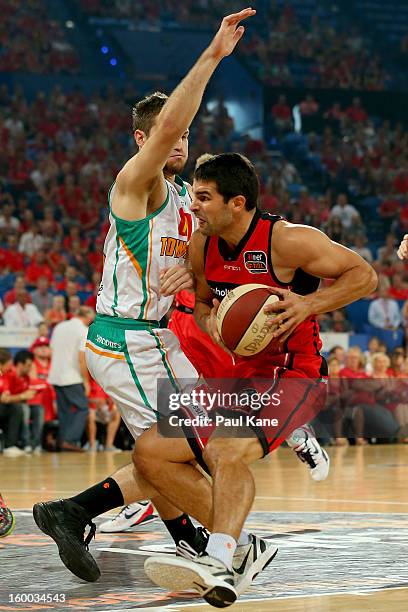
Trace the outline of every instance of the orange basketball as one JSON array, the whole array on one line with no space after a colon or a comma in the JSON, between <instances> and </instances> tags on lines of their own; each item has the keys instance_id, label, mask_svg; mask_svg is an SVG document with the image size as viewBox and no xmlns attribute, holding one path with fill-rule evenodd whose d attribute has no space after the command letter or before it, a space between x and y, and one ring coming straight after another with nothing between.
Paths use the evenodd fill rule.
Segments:
<instances>
[{"instance_id":1,"label":"orange basketball","mask_svg":"<svg viewBox=\"0 0 408 612\"><path fill-rule=\"evenodd\" d=\"M226 347L233 352L241 356L250 356L255 355L267 349L272 340L273 327L267 326L267 321L271 316L264 313L265 306L279 301L279 297L271 293L268 286L260 284L246 284L230 291L220 304L217 314L217 329Z\"/></svg>"}]
</instances>

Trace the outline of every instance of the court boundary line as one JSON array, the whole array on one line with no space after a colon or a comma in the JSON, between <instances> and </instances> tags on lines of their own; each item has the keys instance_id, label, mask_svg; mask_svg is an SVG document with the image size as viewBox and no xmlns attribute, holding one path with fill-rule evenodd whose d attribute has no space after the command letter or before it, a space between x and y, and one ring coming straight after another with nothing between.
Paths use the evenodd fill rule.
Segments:
<instances>
[{"instance_id":1,"label":"court boundary line","mask_svg":"<svg viewBox=\"0 0 408 612\"><path fill-rule=\"evenodd\" d=\"M408 590L408 584L407 587L398 586L392 587L375 588L368 590L346 591L339 591L318 593L305 596L304 594L288 595L283 595L274 597L260 598L242 599L237 602L243 604L241 605L261 602L262 603L294 599L304 599L333 596L353 596L366 597L373 594L385 591ZM124 611L123 609L110 609L109 612L140 612L144 610L154 611L155 610L166 610L169 612L177 612L182 609L193 607L198 607L207 605L203 599L203 602L197 603L192 603L170 604L166 606L154 607L132 608L128 608Z\"/></svg>"},{"instance_id":2,"label":"court boundary line","mask_svg":"<svg viewBox=\"0 0 408 612\"><path fill-rule=\"evenodd\" d=\"M290 501L313 502L338 503L370 504L379 505L379 504L398 505L408 506L408 502L389 501L371 500L359 500L339 499L317 498L289 497L277 496L256 496L254 500L266 500L285 501L290 502Z\"/></svg>"},{"instance_id":3,"label":"court boundary line","mask_svg":"<svg viewBox=\"0 0 408 612\"><path fill-rule=\"evenodd\" d=\"M283 511L287 514L308 514L313 515L317 513L322 514L349 514L368 515L366 516L375 515L383 515L387 516L400 515L406 516L406 512L371 512L349 511L344 510L334 511L329 511L313 510L309 511L297 510L252 510L251 514L257 513L282 514ZM20 513L28 513L32 516L32 508L11 508L13 514L17 515ZM108 512L100 515L101 517L110 516L116 516L117 513L109 511Z\"/></svg>"},{"instance_id":4,"label":"court boundary line","mask_svg":"<svg viewBox=\"0 0 408 612\"><path fill-rule=\"evenodd\" d=\"M408 506L408 501L404 502L389 500L361 500L341 499L337 498L333 499L317 497L312 498L306 497L267 496L256 496L255 500L265 501L269 500L276 501L281 501L292 502L290 501L313 503L318 503L322 502L327 503L340 503L365 504L379 505L383 504L385 505ZM27 489L23 491L20 489L17 490L4 488L3 491L4 495L13 494L40 493L45 493L48 491L41 489ZM53 490L53 494L57 495L64 494L70 495L71 491L61 490Z\"/></svg>"}]
</instances>

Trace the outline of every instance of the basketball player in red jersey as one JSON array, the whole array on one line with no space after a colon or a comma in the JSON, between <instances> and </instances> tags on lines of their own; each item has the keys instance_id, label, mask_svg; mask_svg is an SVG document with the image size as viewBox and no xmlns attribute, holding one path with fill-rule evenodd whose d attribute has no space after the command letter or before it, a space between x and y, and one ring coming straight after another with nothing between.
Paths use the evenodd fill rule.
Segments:
<instances>
[{"instance_id":1,"label":"basketball player in red jersey","mask_svg":"<svg viewBox=\"0 0 408 612\"><path fill-rule=\"evenodd\" d=\"M32 369L29 376L33 379L37 379L47 382L51 361L51 352L49 340L46 336L40 336L35 340L30 349L30 350L34 355L34 359ZM41 403L44 408L44 421L47 422L56 418L55 404L56 396L55 391L52 385L47 384L47 386L42 390L41 399Z\"/></svg>"},{"instance_id":2,"label":"basketball player in red jersey","mask_svg":"<svg viewBox=\"0 0 408 612\"><path fill-rule=\"evenodd\" d=\"M207 381L211 379L233 379L237 377L234 358L197 325L193 315L195 303L195 296L190 292L185 290L177 294L175 306L168 325L178 338L182 350L198 372ZM320 445L315 437L312 427L305 425L299 427L289 435L286 441L300 460L308 466L312 479L317 482L325 480L329 474L330 460L328 454Z\"/></svg>"},{"instance_id":3,"label":"basketball player in red jersey","mask_svg":"<svg viewBox=\"0 0 408 612\"><path fill-rule=\"evenodd\" d=\"M191 426L186 417L195 418L201 413L192 405L175 413L186 438L167 439L158 434L156 426L141 436L135 449L134 460L139 472L159 492L210 529L211 533L205 552L193 561L174 558L152 557L145 562L146 572L153 581L167 589L193 588L203 595L207 602L218 607L226 607L236 600L232 559L242 527L254 500L255 490L253 478L248 465L277 448L291 431L315 415L322 408L327 377L326 363L320 354L321 344L316 315L334 310L372 293L377 285L377 277L372 267L354 252L334 242L316 228L288 223L280 217L261 213L257 208L259 185L253 165L241 155L234 153L215 156L195 170L193 210L198 220L199 230L193 235L190 245L190 260L196 279L196 295L195 318L201 329L220 342L216 327L217 298L223 298L231 288L254 281L252 261L258 262L256 282L267 284L282 300L264 309L271 315L275 349L260 356L236 359L235 374L237 379L250 379L250 386L260 393L265 391L265 376L269 377L269 388L281 395L276 428L249 424L239 429L246 437L232 438L227 426ZM190 463L196 459L212 476L212 487ZM318 290L320 278L336 279L329 287ZM262 418L270 405L257 412ZM239 414L239 409L228 413Z\"/></svg>"},{"instance_id":4,"label":"basketball player in red jersey","mask_svg":"<svg viewBox=\"0 0 408 612\"><path fill-rule=\"evenodd\" d=\"M225 352L219 345L212 341L211 337L200 329L193 316L195 301L195 296L189 291L185 290L176 294L175 307L172 313L168 326L178 338L182 350L196 369L198 373L206 379L227 379L234 378L235 365L233 356ZM304 426L291 433L287 440L288 445L296 452L298 458L308 466L313 480L322 481L326 479L329 472L330 460L328 455L315 438L313 430L308 426ZM196 169L203 163L211 159L212 155L206 153L197 158Z\"/></svg>"}]
</instances>

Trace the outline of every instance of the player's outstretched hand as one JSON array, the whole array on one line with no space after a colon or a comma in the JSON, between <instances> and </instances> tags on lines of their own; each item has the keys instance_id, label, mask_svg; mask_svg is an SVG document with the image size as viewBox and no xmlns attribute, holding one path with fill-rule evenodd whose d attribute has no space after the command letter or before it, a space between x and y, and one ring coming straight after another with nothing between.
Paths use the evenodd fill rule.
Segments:
<instances>
[{"instance_id":1,"label":"player's outstretched hand","mask_svg":"<svg viewBox=\"0 0 408 612\"><path fill-rule=\"evenodd\" d=\"M211 43L209 48L216 58L220 60L225 57L230 55L243 35L245 30L244 26L240 25L240 22L256 14L256 10L251 8L247 8L237 13L224 17L224 18L218 31Z\"/></svg>"},{"instance_id":2,"label":"player's outstretched hand","mask_svg":"<svg viewBox=\"0 0 408 612\"><path fill-rule=\"evenodd\" d=\"M397 253L398 256L401 260L408 259L408 234L405 234L403 238L399 247Z\"/></svg>"},{"instance_id":3,"label":"player's outstretched hand","mask_svg":"<svg viewBox=\"0 0 408 612\"><path fill-rule=\"evenodd\" d=\"M183 290L194 290L194 284L192 272L184 266L180 265L176 265L161 271L160 276L160 289L161 295L168 297L169 296L174 295Z\"/></svg>"},{"instance_id":4,"label":"player's outstretched hand","mask_svg":"<svg viewBox=\"0 0 408 612\"><path fill-rule=\"evenodd\" d=\"M279 339L279 343L284 343L293 332L299 324L312 314L310 311L305 297L288 290L275 287L271 287L270 292L278 296L280 300L264 308L264 312L268 315L272 315L268 321L268 325L273 328L272 339Z\"/></svg>"}]
</instances>

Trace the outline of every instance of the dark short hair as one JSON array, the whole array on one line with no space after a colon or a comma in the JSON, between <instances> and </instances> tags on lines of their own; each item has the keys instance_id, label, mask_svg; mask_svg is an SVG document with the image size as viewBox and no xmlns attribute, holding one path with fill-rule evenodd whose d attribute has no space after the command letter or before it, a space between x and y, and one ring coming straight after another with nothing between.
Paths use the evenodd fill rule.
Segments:
<instances>
[{"instance_id":1,"label":"dark short hair","mask_svg":"<svg viewBox=\"0 0 408 612\"><path fill-rule=\"evenodd\" d=\"M5 348L0 348L0 365L3 365L12 359L12 356L9 350Z\"/></svg>"},{"instance_id":2,"label":"dark short hair","mask_svg":"<svg viewBox=\"0 0 408 612\"><path fill-rule=\"evenodd\" d=\"M231 198L241 195L245 197L246 201L246 210L252 210L257 206L259 193L259 181L253 164L243 155L236 153L223 153L212 157L198 166L195 171L194 178L206 182L213 182L217 185L217 190L227 203Z\"/></svg>"},{"instance_id":3,"label":"dark short hair","mask_svg":"<svg viewBox=\"0 0 408 612\"><path fill-rule=\"evenodd\" d=\"M20 363L24 364L26 361L30 360L34 360L34 356L33 353L27 350L20 350L15 354L14 359L14 365L18 365Z\"/></svg>"},{"instance_id":4,"label":"dark short hair","mask_svg":"<svg viewBox=\"0 0 408 612\"><path fill-rule=\"evenodd\" d=\"M134 106L132 111L133 125L133 131L140 130L148 135L155 119L162 109L168 99L167 95L161 92L154 92L141 100Z\"/></svg>"}]
</instances>

